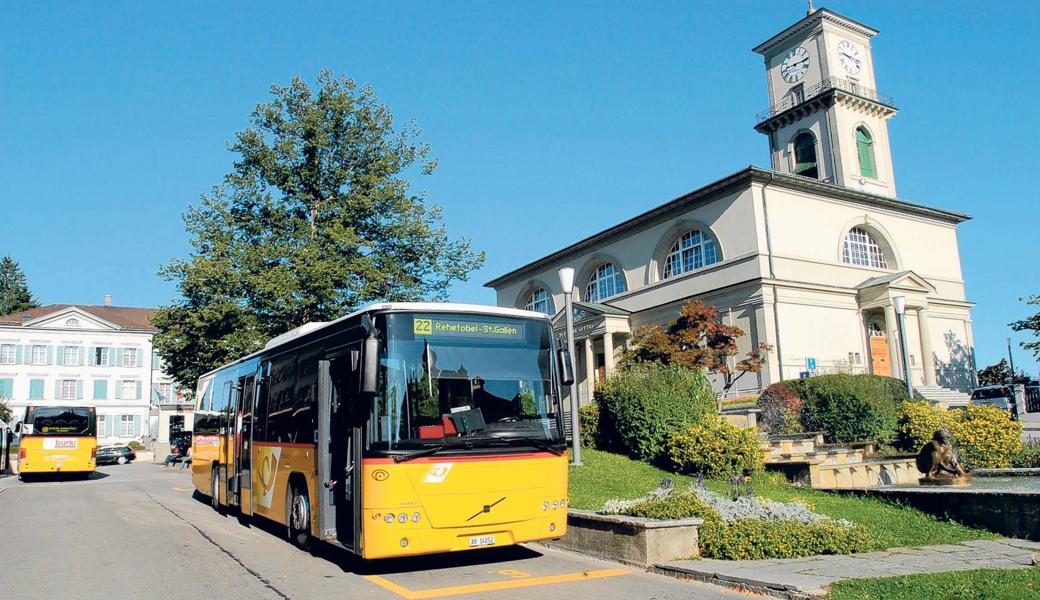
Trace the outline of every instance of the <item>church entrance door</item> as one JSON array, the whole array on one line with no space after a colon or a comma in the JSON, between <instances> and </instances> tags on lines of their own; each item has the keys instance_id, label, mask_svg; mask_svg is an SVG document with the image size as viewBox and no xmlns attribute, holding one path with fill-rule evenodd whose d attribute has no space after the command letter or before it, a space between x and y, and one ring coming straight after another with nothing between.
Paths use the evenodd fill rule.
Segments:
<instances>
[{"instance_id":1,"label":"church entrance door","mask_svg":"<svg viewBox=\"0 0 1040 600\"><path fill-rule=\"evenodd\" d=\"M888 338L883 336L870 336L870 348L872 363L872 374L882 376L891 376L891 366L889 360L889 351Z\"/></svg>"}]
</instances>

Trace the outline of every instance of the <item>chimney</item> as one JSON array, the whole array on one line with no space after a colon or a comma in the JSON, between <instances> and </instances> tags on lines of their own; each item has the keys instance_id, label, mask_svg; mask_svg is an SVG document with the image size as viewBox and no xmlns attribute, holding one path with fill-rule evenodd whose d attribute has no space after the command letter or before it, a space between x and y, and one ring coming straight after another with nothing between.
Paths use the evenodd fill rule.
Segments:
<instances>
[{"instance_id":1,"label":"chimney","mask_svg":"<svg viewBox=\"0 0 1040 600\"><path fill-rule=\"evenodd\" d=\"M104 306L112 306L112 297L110 294L106 294L105 293L103 302Z\"/></svg>"}]
</instances>

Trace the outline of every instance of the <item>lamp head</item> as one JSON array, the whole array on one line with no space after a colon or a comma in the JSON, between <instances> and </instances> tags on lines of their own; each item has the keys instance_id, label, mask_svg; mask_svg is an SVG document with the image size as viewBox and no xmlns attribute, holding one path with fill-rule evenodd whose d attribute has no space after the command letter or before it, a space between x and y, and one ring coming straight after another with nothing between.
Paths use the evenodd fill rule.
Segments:
<instances>
[{"instance_id":1,"label":"lamp head","mask_svg":"<svg viewBox=\"0 0 1040 600\"><path fill-rule=\"evenodd\" d=\"M897 296L892 298L892 302L896 313L899 315L903 315L905 312L906 298L903 296Z\"/></svg>"},{"instance_id":2,"label":"lamp head","mask_svg":"<svg viewBox=\"0 0 1040 600\"><path fill-rule=\"evenodd\" d=\"M575 272L574 268L570 267L566 267L559 269L558 274L563 293L568 294L573 291Z\"/></svg>"}]
</instances>

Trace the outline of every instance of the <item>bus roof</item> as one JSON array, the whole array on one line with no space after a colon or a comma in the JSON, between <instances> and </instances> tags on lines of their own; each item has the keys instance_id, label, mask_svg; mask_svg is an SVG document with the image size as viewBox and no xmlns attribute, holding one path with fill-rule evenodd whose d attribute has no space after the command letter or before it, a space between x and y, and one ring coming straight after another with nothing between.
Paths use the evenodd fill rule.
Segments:
<instances>
[{"instance_id":1,"label":"bus roof","mask_svg":"<svg viewBox=\"0 0 1040 600\"><path fill-rule=\"evenodd\" d=\"M371 304L332 321L307 323L277 336L268 341L262 349L218 367L202 375L200 380L227 367L244 361L277 348L313 332L321 330L346 320L368 313L405 312L440 312L478 314L550 320L550 316L539 312L506 307L458 303L418 302L391 302Z\"/></svg>"}]
</instances>

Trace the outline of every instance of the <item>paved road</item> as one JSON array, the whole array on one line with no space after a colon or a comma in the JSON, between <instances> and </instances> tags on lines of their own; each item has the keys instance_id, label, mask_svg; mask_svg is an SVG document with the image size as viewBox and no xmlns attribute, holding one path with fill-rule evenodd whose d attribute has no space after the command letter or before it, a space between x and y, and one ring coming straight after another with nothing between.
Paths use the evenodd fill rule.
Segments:
<instances>
[{"instance_id":1,"label":"paved road","mask_svg":"<svg viewBox=\"0 0 1040 600\"><path fill-rule=\"evenodd\" d=\"M366 564L330 547L311 554L299 551L278 536L278 530L258 522L246 527L235 517L218 514L194 494L187 474L148 464L103 467L88 481L50 481L22 483L12 478L0 479L0 516L5 526L0 532L0 597L15 599L101 599L122 598L319 599L323 598L376 600L441 598L519 600L556 595L569 598L652 599L728 599L749 597L722 588L660 576L536 545Z\"/></svg>"}]
</instances>

